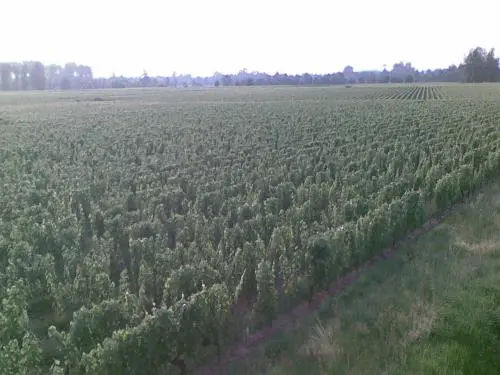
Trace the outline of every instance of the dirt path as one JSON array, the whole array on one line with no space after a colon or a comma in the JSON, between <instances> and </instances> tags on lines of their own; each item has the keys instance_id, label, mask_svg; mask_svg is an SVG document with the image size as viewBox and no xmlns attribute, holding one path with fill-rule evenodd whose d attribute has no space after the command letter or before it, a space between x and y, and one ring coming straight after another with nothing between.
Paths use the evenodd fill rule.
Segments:
<instances>
[{"instance_id":1,"label":"dirt path","mask_svg":"<svg viewBox=\"0 0 500 375\"><path fill-rule=\"evenodd\" d=\"M222 356L220 361L215 359L206 363L190 372L195 375L212 375L223 374L228 368L231 363L245 358L250 356L252 352L266 343L278 332L289 331L296 327L298 321L313 315L327 298L339 294L348 286L354 284L367 269L386 259L390 258L403 244L420 236L434 228L452 213L457 211L464 205L458 205L434 217L429 220L420 228L412 232L394 246L383 251L362 266L353 270L331 284L328 290L316 293L313 298L311 303L305 302L294 308L290 312L282 314L275 319L272 324L250 335L247 339L240 342Z\"/></svg>"}]
</instances>

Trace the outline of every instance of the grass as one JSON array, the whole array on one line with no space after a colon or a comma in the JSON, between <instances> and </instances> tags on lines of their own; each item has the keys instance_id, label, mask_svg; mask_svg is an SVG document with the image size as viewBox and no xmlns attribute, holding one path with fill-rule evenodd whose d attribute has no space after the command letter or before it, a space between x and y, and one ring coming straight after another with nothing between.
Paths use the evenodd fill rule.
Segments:
<instances>
[{"instance_id":1,"label":"grass","mask_svg":"<svg viewBox=\"0 0 500 375\"><path fill-rule=\"evenodd\" d=\"M394 257L379 264L368 270L357 283L340 295L327 300L314 317L304 322L293 332L282 334L245 361L234 364L228 373L235 374L338 374L479 374L500 374L500 186L496 185L485 190L448 218L435 229L401 248Z\"/></svg>"}]
</instances>

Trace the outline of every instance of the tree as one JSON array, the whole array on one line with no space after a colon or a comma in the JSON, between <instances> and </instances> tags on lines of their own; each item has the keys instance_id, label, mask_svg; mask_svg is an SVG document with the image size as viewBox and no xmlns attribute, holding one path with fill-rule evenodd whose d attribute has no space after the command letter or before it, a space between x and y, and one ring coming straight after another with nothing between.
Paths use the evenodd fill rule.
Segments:
<instances>
[{"instance_id":1,"label":"tree","mask_svg":"<svg viewBox=\"0 0 500 375\"><path fill-rule=\"evenodd\" d=\"M232 85L233 81L231 75L223 75L222 78L222 85L224 86L228 86Z\"/></svg>"},{"instance_id":2,"label":"tree","mask_svg":"<svg viewBox=\"0 0 500 375\"><path fill-rule=\"evenodd\" d=\"M343 71L343 74L346 80L351 84L356 83L354 70L352 66L346 66Z\"/></svg>"},{"instance_id":3,"label":"tree","mask_svg":"<svg viewBox=\"0 0 500 375\"><path fill-rule=\"evenodd\" d=\"M47 89L51 89L51 90L55 89L60 88L61 82L61 75L62 69L60 66L53 64L50 65L45 67L46 85Z\"/></svg>"},{"instance_id":4,"label":"tree","mask_svg":"<svg viewBox=\"0 0 500 375\"><path fill-rule=\"evenodd\" d=\"M499 74L499 59L495 57L493 48L487 54L486 50L480 47L477 47L471 50L464 60L464 77L465 81L470 83L489 82L497 81Z\"/></svg>"},{"instance_id":5,"label":"tree","mask_svg":"<svg viewBox=\"0 0 500 375\"><path fill-rule=\"evenodd\" d=\"M93 83L92 82L93 78L93 74L92 70L89 66L83 65L78 65L76 68L76 79L78 83L79 88L84 89L88 89L93 87Z\"/></svg>"},{"instance_id":6,"label":"tree","mask_svg":"<svg viewBox=\"0 0 500 375\"><path fill-rule=\"evenodd\" d=\"M26 62L22 63L20 71L20 84L21 90L27 90L29 86L29 78L30 74L29 72L29 68Z\"/></svg>"},{"instance_id":7,"label":"tree","mask_svg":"<svg viewBox=\"0 0 500 375\"><path fill-rule=\"evenodd\" d=\"M146 70L144 70L143 74L141 76L140 81L140 85L146 87L150 85L151 80Z\"/></svg>"},{"instance_id":8,"label":"tree","mask_svg":"<svg viewBox=\"0 0 500 375\"><path fill-rule=\"evenodd\" d=\"M378 82L381 83L389 83L390 81L390 76L388 71L386 70L385 69L379 77Z\"/></svg>"},{"instance_id":9,"label":"tree","mask_svg":"<svg viewBox=\"0 0 500 375\"><path fill-rule=\"evenodd\" d=\"M499 58L495 58L494 49L491 49L488 53L486 57L486 67L488 74L487 78L489 82L494 82L498 80L499 78Z\"/></svg>"},{"instance_id":10,"label":"tree","mask_svg":"<svg viewBox=\"0 0 500 375\"><path fill-rule=\"evenodd\" d=\"M31 88L37 90L44 90L45 88L46 81L45 68L44 66L41 62L37 61L31 64L30 63L31 67L29 75L29 79Z\"/></svg>"},{"instance_id":11,"label":"tree","mask_svg":"<svg viewBox=\"0 0 500 375\"><path fill-rule=\"evenodd\" d=\"M303 73L301 80L303 84L308 85L313 84L313 79L311 75L307 73L305 73L304 75Z\"/></svg>"},{"instance_id":12,"label":"tree","mask_svg":"<svg viewBox=\"0 0 500 375\"><path fill-rule=\"evenodd\" d=\"M21 64L17 63L12 63L10 65L12 77L12 84L11 89L14 90L21 90L21 82L20 84L21 78Z\"/></svg>"},{"instance_id":13,"label":"tree","mask_svg":"<svg viewBox=\"0 0 500 375\"><path fill-rule=\"evenodd\" d=\"M3 63L1 64L0 65L0 73L1 87L2 91L6 91L11 90L12 80L12 72L11 65L7 63Z\"/></svg>"},{"instance_id":14,"label":"tree","mask_svg":"<svg viewBox=\"0 0 500 375\"><path fill-rule=\"evenodd\" d=\"M62 70L62 76L61 89L65 90L70 89L76 89L75 78L77 75L77 65L74 63L66 63L63 69Z\"/></svg>"},{"instance_id":15,"label":"tree","mask_svg":"<svg viewBox=\"0 0 500 375\"><path fill-rule=\"evenodd\" d=\"M71 79L65 76L64 76L61 81L60 88L63 90L70 90L72 88L71 83Z\"/></svg>"}]
</instances>

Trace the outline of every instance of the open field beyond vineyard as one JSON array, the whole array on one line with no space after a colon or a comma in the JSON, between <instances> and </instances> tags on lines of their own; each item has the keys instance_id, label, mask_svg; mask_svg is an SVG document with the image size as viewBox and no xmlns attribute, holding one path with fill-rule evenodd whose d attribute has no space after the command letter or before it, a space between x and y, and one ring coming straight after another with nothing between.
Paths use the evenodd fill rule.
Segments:
<instances>
[{"instance_id":1,"label":"open field beyond vineyard","mask_svg":"<svg viewBox=\"0 0 500 375\"><path fill-rule=\"evenodd\" d=\"M229 349L261 332L279 315L299 305L422 226L428 219L475 194L478 189L500 177L500 85L433 85L329 87L250 87L197 90L144 89L0 94L0 344L0 366L8 374L96 374L173 374L200 371L202 363L216 363Z\"/></svg>"}]
</instances>

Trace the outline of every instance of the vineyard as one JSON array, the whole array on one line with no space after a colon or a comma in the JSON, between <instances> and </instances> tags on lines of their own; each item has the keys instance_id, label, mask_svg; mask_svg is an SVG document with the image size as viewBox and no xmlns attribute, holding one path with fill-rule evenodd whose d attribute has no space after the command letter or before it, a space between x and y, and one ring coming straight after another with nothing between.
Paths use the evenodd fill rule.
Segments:
<instances>
[{"instance_id":1,"label":"vineyard","mask_svg":"<svg viewBox=\"0 0 500 375\"><path fill-rule=\"evenodd\" d=\"M271 322L281 312L285 312L422 225L429 216L464 199L485 183L500 176L500 86L409 86L313 88L251 87L194 90L143 89L92 91L77 94L49 92L0 95L0 296L1 368L5 374L185 374Z\"/></svg>"},{"instance_id":2,"label":"vineyard","mask_svg":"<svg viewBox=\"0 0 500 375\"><path fill-rule=\"evenodd\" d=\"M441 91L440 87L436 86L415 86L411 85L413 86L391 88L384 92L382 90L372 97L375 99L386 100L441 100L446 98Z\"/></svg>"}]
</instances>

